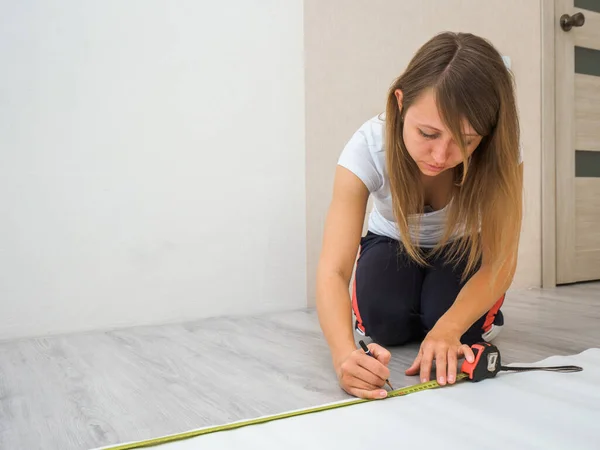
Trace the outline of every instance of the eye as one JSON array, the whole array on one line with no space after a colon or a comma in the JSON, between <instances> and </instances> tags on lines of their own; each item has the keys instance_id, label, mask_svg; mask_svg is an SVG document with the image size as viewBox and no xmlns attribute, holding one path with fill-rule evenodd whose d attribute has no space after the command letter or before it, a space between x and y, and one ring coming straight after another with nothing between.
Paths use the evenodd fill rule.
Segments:
<instances>
[{"instance_id":1,"label":"eye","mask_svg":"<svg viewBox=\"0 0 600 450\"><path fill-rule=\"evenodd\" d=\"M439 135L435 134L429 134L425 133L420 129L418 129L420 134L425 138L428 139L433 139L437 137Z\"/></svg>"}]
</instances>

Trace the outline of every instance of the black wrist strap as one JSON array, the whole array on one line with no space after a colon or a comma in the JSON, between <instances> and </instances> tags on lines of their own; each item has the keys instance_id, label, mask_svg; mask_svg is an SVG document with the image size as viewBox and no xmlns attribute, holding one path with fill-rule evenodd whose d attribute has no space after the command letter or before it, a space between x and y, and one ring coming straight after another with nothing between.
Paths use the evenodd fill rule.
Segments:
<instances>
[{"instance_id":1,"label":"black wrist strap","mask_svg":"<svg viewBox=\"0 0 600 450\"><path fill-rule=\"evenodd\" d=\"M518 372L533 371L542 371L563 372L567 373L572 372L579 372L583 370L582 367L571 365L567 365L563 366L539 367L520 367L500 366L500 371L514 371Z\"/></svg>"}]
</instances>

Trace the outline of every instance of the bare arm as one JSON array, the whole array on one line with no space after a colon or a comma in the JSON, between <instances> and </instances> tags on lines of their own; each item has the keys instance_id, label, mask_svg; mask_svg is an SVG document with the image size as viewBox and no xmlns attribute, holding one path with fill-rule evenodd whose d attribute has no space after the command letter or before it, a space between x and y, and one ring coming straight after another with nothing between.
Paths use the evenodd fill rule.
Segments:
<instances>
[{"instance_id":1,"label":"bare arm","mask_svg":"<svg viewBox=\"0 0 600 450\"><path fill-rule=\"evenodd\" d=\"M388 393L382 388L390 374L387 366L391 356L390 352L377 344L371 343L368 347L375 358L365 355L362 349L357 349L353 334L351 301L349 291L349 286L360 242L369 193L364 183L354 174L345 168L338 165L336 171L333 196L326 220L321 254L317 270L317 311L322 330L330 348L334 367L340 384L349 394L366 398L384 398Z\"/></svg>"},{"instance_id":2,"label":"bare arm","mask_svg":"<svg viewBox=\"0 0 600 450\"><path fill-rule=\"evenodd\" d=\"M326 220L321 254L317 271L317 308L320 324L329 346L336 368L340 360L356 349L353 334L351 305L349 293L349 286L361 236L369 193L362 181L347 169L337 166L332 200Z\"/></svg>"},{"instance_id":3,"label":"bare arm","mask_svg":"<svg viewBox=\"0 0 600 450\"><path fill-rule=\"evenodd\" d=\"M515 247L515 256L513 260L509 261L501 267L494 283L492 283L492 267L486 262L485 253L482 265L479 269L464 286L451 308L442 316L438 322L440 328L445 328L453 332L459 336L466 332L473 323L490 309L507 290L509 288L515 274L517 261L516 256L517 251Z\"/></svg>"}]
</instances>

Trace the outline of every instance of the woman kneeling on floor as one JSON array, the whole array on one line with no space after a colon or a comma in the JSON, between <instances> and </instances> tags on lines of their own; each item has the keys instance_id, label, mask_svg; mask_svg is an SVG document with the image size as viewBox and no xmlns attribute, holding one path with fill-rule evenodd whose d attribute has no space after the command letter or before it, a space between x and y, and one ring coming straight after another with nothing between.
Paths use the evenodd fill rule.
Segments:
<instances>
[{"instance_id":1,"label":"woman kneeling on floor","mask_svg":"<svg viewBox=\"0 0 600 450\"><path fill-rule=\"evenodd\" d=\"M366 121L353 135L341 153L335 175L333 197L327 217L317 277L317 308L322 329L330 348L339 383L345 391L357 397L376 398L386 397L385 380L390 376L388 347L418 341L421 348L406 375L420 375L422 382L428 381L434 364L439 384L454 383L460 358L473 359L470 344L495 338L504 321L500 309L515 272L522 215L522 166L519 142L519 128L512 76L498 51L487 41L471 34L441 33L421 47L404 72L390 87L385 112ZM368 346L375 358L369 357L355 344L354 330L374 341ZM361 235L369 197L374 204L368 219L368 233Z\"/></svg>"}]
</instances>

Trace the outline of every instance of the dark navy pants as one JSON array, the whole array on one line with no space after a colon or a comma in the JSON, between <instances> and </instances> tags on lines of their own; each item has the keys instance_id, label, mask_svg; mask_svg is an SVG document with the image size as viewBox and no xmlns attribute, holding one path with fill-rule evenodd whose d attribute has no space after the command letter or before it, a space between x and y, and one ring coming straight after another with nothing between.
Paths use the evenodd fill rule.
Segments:
<instances>
[{"instance_id":1,"label":"dark navy pants","mask_svg":"<svg viewBox=\"0 0 600 450\"><path fill-rule=\"evenodd\" d=\"M438 320L453 304L464 284L461 280L465 262L453 265L447 264L444 251L435 257L428 256L429 267L423 267L412 261L406 252L399 252L401 243L393 239L369 232L361 240L360 251L355 273L352 300L354 313L356 317L356 327L374 341L384 346L393 346L420 340L432 329ZM501 315L500 308L504 300L504 294L489 312L477 320L461 338L461 343L470 345L483 340L482 336Z\"/></svg>"}]
</instances>

